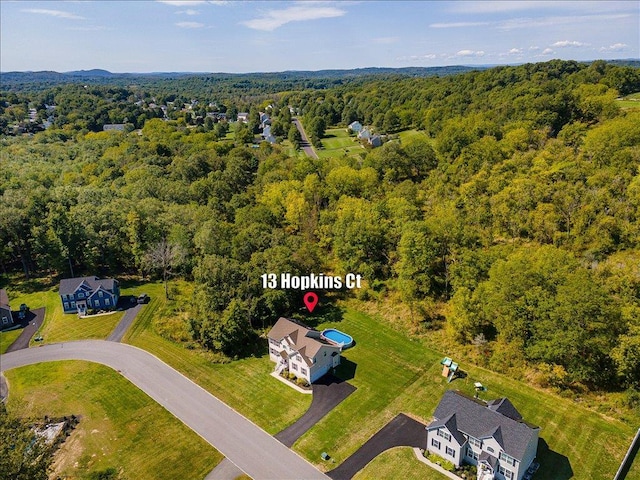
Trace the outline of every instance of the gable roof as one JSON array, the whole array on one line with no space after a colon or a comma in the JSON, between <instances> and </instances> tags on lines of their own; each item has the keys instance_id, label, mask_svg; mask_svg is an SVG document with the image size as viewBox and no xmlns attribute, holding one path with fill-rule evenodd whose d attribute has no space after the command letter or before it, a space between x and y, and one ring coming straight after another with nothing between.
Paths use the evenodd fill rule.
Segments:
<instances>
[{"instance_id":1,"label":"gable roof","mask_svg":"<svg viewBox=\"0 0 640 480\"><path fill-rule=\"evenodd\" d=\"M457 426L456 418L456 414L454 413L438 421L431 422L426 429L430 430L436 428L445 427L451 432L452 436L456 439L457 443L461 446L467 441L459 430Z\"/></svg>"},{"instance_id":2,"label":"gable roof","mask_svg":"<svg viewBox=\"0 0 640 480\"><path fill-rule=\"evenodd\" d=\"M66 295L73 294L83 282L87 284L93 292L100 287L109 292L113 292L117 283L115 279L100 279L95 276L90 276L88 277L79 277L60 280L59 293L61 295Z\"/></svg>"},{"instance_id":3,"label":"gable roof","mask_svg":"<svg viewBox=\"0 0 640 480\"><path fill-rule=\"evenodd\" d=\"M487 403L487 407L491 410L495 411L516 421L520 421L524 418L522 416L511 402L505 397L498 399L494 400Z\"/></svg>"},{"instance_id":4,"label":"gable roof","mask_svg":"<svg viewBox=\"0 0 640 480\"><path fill-rule=\"evenodd\" d=\"M331 347L339 351L339 347L336 347L320 339L320 332L305 325L300 322L282 317L280 317L276 323L268 333L268 337L279 342L286 338L291 347L301 355L309 367L313 364L312 359L323 346Z\"/></svg>"},{"instance_id":5,"label":"gable roof","mask_svg":"<svg viewBox=\"0 0 640 480\"><path fill-rule=\"evenodd\" d=\"M499 443L507 454L519 460L522 459L530 442L537 438L539 427L531 426L520 420L516 420L498 410L502 410L512 415L514 411L519 414L511 402L505 403L503 399L487 404L479 400L474 399L454 390L448 390L443 396L434 413L435 420L428 425L427 430L432 427L455 414L457 427L459 431L479 439L492 437Z\"/></svg>"}]
</instances>

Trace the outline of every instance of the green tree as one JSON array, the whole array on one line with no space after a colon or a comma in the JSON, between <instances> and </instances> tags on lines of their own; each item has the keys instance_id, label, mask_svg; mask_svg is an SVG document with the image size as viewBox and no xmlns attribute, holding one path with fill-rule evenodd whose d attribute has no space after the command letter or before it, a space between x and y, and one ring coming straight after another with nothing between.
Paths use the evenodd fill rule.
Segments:
<instances>
[{"instance_id":1,"label":"green tree","mask_svg":"<svg viewBox=\"0 0 640 480\"><path fill-rule=\"evenodd\" d=\"M2 441L0 445L0 480L45 480L49 478L50 469L53 459L53 451L51 446L46 443L42 437L37 437L32 429L30 424L12 415L8 412L4 403L0 401L0 437Z\"/></svg>"}]
</instances>

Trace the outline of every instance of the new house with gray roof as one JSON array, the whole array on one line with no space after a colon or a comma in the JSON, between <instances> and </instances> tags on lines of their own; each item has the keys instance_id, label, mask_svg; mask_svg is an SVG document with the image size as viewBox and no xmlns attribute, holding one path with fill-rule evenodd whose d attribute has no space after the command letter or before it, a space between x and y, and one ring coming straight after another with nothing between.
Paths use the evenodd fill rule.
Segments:
<instances>
[{"instance_id":1,"label":"new house with gray roof","mask_svg":"<svg viewBox=\"0 0 640 480\"><path fill-rule=\"evenodd\" d=\"M341 347L332 344L323 339L320 332L297 321L281 317L268 333L270 359L276 363L275 369L278 374L285 368L300 378L304 378L311 384L340 364L340 357Z\"/></svg>"},{"instance_id":2,"label":"new house with gray roof","mask_svg":"<svg viewBox=\"0 0 640 480\"><path fill-rule=\"evenodd\" d=\"M101 310L108 310L115 309L120 295L119 281L112 279L100 279L95 276L89 276L87 277L82 277L62 279L59 288L59 293L63 307L64 313L77 313L81 315L86 314L88 309Z\"/></svg>"},{"instance_id":3,"label":"new house with gray roof","mask_svg":"<svg viewBox=\"0 0 640 480\"><path fill-rule=\"evenodd\" d=\"M514 405L506 398L485 402L465 395L458 391L448 390L444 395L434 413L434 420L427 425L427 450L434 453L458 466L465 463L479 466L477 480L521 480L536 457L538 443L539 427L526 423Z\"/></svg>"}]
</instances>

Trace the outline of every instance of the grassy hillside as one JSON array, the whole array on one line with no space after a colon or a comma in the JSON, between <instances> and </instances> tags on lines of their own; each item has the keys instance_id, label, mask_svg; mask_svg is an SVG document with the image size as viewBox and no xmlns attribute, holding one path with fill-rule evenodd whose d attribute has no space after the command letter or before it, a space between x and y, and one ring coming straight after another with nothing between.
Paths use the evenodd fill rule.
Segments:
<instances>
[{"instance_id":1,"label":"grassy hillside","mask_svg":"<svg viewBox=\"0 0 640 480\"><path fill-rule=\"evenodd\" d=\"M110 368L86 362L67 361L33 365L5 372L10 386L8 409L28 418L57 417L73 414L80 417L80 423L57 453L54 473L63 478L87 478L88 474L115 468L123 478L130 478L154 480L184 478L203 478L222 458L221 454L145 394Z\"/></svg>"}]
</instances>

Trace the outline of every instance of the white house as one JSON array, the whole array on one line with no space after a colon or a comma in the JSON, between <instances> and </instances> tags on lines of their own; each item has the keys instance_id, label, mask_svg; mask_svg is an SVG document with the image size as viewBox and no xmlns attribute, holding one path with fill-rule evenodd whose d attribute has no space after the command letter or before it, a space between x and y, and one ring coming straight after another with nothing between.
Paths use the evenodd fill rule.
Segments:
<instances>
[{"instance_id":1,"label":"white house","mask_svg":"<svg viewBox=\"0 0 640 480\"><path fill-rule=\"evenodd\" d=\"M237 121L240 122L244 123L248 123L249 112L239 112L237 115Z\"/></svg>"},{"instance_id":2,"label":"white house","mask_svg":"<svg viewBox=\"0 0 640 480\"><path fill-rule=\"evenodd\" d=\"M364 128L358 133L357 137L360 139L366 140L370 139L372 135L369 129L365 128Z\"/></svg>"},{"instance_id":3,"label":"white house","mask_svg":"<svg viewBox=\"0 0 640 480\"><path fill-rule=\"evenodd\" d=\"M539 427L527 424L512 403L505 397L488 403L467 396L457 391L448 390L444 395L434 413L434 419L427 427L427 450L436 454L458 466L464 463L478 466L477 480L521 480L535 459L538 445Z\"/></svg>"},{"instance_id":4,"label":"white house","mask_svg":"<svg viewBox=\"0 0 640 480\"><path fill-rule=\"evenodd\" d=\"M350 124L349 125L347 130L349 130L355 133L359 133L362 130L363 126L360 122L356 121L355 121Z\"/></svg>"},{"instance_id":5,"label":"white house","mask_svg":"<svg viewBox=\"0 0 640 480\"><path fill-rule=\"evenodd\" d=\"M299 378L304 378L311 384L340 364L340 357L341 347L329 343L321 338L320 332L294 320L281 317L268 333L270 359L277 364L275 368L278 373L286 368Z\"/></svg>"}]
</instances>

